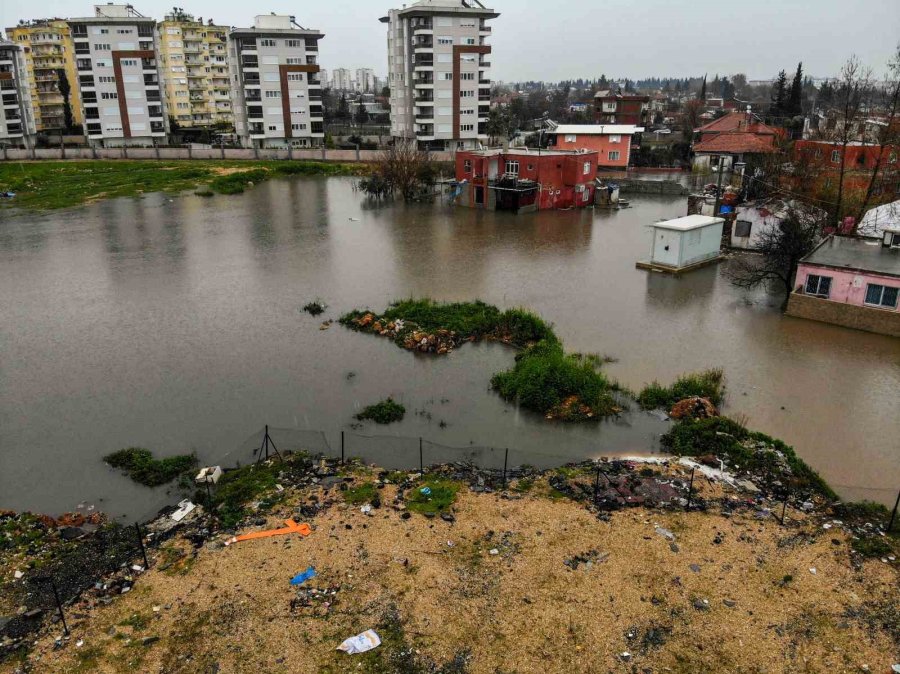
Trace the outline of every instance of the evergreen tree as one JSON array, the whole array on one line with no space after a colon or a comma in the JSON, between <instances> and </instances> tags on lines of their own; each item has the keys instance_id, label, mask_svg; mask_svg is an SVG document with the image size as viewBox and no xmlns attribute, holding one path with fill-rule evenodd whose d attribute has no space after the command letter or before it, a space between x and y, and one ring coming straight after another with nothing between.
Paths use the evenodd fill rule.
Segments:
<instances>
[{"instance_id":1,"label":"evergreen tree","mask_svg":"<svg viewBox=\"0 0 900 674\"><path fill-rule=\"evenodd\" d=\"M700 100L706 100L707 84L706 79L706 75L704 75L701 87L699 96Z\"/></svg>"},{"instance_id":2,"label":"evergreen tree","mask_svg":"<svg viewBox=\"0 0 900 674\"><path fill-rule=\"evenodd\" d=\"M770 107L769 112L771 116L776 117L784 116L787 112L788 94L787 89L786 74L784 70L781 70L773 86L770 99Z\"/></svg>"},{"instance_id":3,"label":"evergreen tree","mask_svg":"<svg viewBox=\"0 0 900 674\"><path fill-rule=\"evenodd\" d=\"M56 71L57 77L57 86L59 91L63 98L64 122L64 127L67 132L71 132L73 125L73 114L70 99L70 86L64 69L59 69Z\"/></svg>"},{"instance_id":4,"label":"evergreen tree","mask_svg":"<svg viewBox=\"0 0 900 674\"><path fill-rule=\"evenodd\" d=\"M787 108L790 115L798 115L802 114L802 101L803 83L802 62L798 63L796 72L789 91L788 97Z\"/></svg>"},{"instance_id":5,"label":"evergreen tree","mask_svg":"<svg viewBox=\"0 0 900 674\"><path fill-rule=\"evenodd\" d=\"M336 116L338 119L345 120L350 117L350 111L349 104L346 98L346 94L342 94L337 107Z\"/></svg>"},{"instance_id":6,"label":"evergreen tree","mask_svg":"<svg viewBox=\"0 0 900 674\"><path fill-rule=\"evenodd\" d=\"M721 95L724 100L729 100L735 96L735 88L732 82L730 82L727 76L722 78L721 83Z\"/></svg>"}]
</instances>

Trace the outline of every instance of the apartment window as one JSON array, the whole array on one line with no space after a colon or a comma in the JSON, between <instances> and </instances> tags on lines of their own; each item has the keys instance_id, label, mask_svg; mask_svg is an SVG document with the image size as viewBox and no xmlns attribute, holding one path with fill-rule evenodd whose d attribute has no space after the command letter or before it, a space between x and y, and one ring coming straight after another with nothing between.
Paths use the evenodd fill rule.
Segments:
<instances>
[{"instance_id":1,"label":"apartment window","mask_svg":"<svg viewBox=\"0 0 900 674\"><path fill-rule=\"evenodd\" d=\"M576 142L577 138L577 136L572 134L567 134L564 139L566 143L572 143Z\"/></svg>"},{"instance_id":2,"label":"apartment window","mask_svg":"<svg viewBox=\"0 0 900 674\"><path fill-rule=\"evenodd\" d=\"M118 99L118 94L115 92L102 92L100 97L104 100L113 100Z\"/></svg>"},{"instance_id":3,"label":"apartment window","mask_svg":"<svg viewBox=\"0 0 900 674\"><path fill-rule=\"evenodd\" d=\"M265 47L275 47L277 44L276 40L272 39L264 39L266 38L259 40L259 45Z\"/></svg>"},{"instance_id":4,"label":"apartment window","mask_svg":"<svg viewBox=\"0 0 900 674\"><path fill-rule=\"evenodd\" d=\"M289 65L299 65L304 64L305 60L303 57L287 57L285 62Z\"/></svg>"},{"instance_id":5,"label":"apartment window","mask_svg":"<svg viewBox=\"0 0 900 674\"><path fill-rule=\"evenodd\" d=\"M99 43L94 45L94 50L97 51L110 51L111 49L110 44L103 43Z\"/></svg>"},{"instance_id":6,"label":"apartment window","mask_svg":"<svg viewBox=\"0 0 900 674\"><path fill-rule=\"evenodd\" d=\"M469 173L467 172L471 172L472 164L471 165L471 160L464 160L464 172Z\"/></svg>"},{"instance_id":7,"label":"apartment window","mask_svg":"<svg viewBox=\"0 0 900 674\"><path fill-rule=\"evenodd\" d=\"M293 131L299 131L306 130L307 126L305 123L295 123L291 125L291 127Z\"/></svg>"},{"instance_id":8,"label":"apartment window","mask_svg":"<svg viewBox=\"0 0 900 674\"><path fill-rule=\"evenodd\" d=\"M869 305L893 309L897 307L898 299L898 288L874 284L868 284L866 294L865 303Z\"/></svg>"},{"instance_id":9,"label":"apartment window","mask_svg":"<svg viewBox=\"0 0 900 674\"><path fill-rule=\"evenodd\" d=\"M476 43L475 39L473 38L464 38L464 44L467 45L475 45Z\"/></svg>"},{"instance_id":10,"label":"apartment window","mask_svg":"<svg viewBox=\"0 0 900 674\"><path fill-rule=\"evenodd\" d=\"M100 60L97 60L95 64L96 67L109 67L109 62Z\"/></svg>"},{"instance_id":11,"label":"apartment window","mask_svg":"<svg viewBox=\"0 0 900 674\"><path fill-rule=\"evenodd\" d=\"M475 111L473 110L475 109L461 109L460 112L461 115L473 115Z\"/></svg>"},{"instance_id":12,"label":"apartment window","mask_svg":"<svg viewBox=\"0 0 900 674\"><path fill-rule=\"evenodd\" d=\"M829 298L832 277L809 274L807 278L805 289L806 294L825 298Z\"/></svg>"},{"instance_id":13,"label":"apartment window","mask_svg":"<svg viewBox=\"0 0 900 674\"><path fill-rule=\"evenodd\" d=\"M137 59L122 59L120 64L124 67L128 66L133 67L138 65L138 63Z\"/></svg>"},{"instance_id":14,"label":"apartment window","mask_svg":"<svg viewBox=\"0 0 900 674\"><path fill-rule=\"evenodd\" d=\"M618 151L609 151L608 154L608 158L611 160L619 160L620 158L620 152Z\"/></svg>"},{"instance_id":15,"label":"apartment window","mask_svg":"<svg viewBox=\"0 0 900 674\"><path fill-rule=\"evenodd\" d=\"M464 124L460 125L460 130L463 131L473 131L474 129L474 125L470 124Z\"/></svg>"},{"instance_id":16,"label":"apartment window","mask_svg":"<svg viewBox=\"0 0 900 674\"><path fill-rule=\"evenodd\" d=\"M278 131L279 129L277 125L269 125L268 128L269 131Z\"/></svg>"},{"instance_id":17,"label":"apartment window","mask_svg":"<svg viewBox=\"0 0 900 674\"><path fill-rule=\"evenodd\" d=\"M117 34L129 34L133 33L133 29L117 29Z\"/></svg>"},{"instance_id":18,"label":"apartment window","mask_svg":"<svg viewBox=\"0 0 900 674\"><path fill-rule=\"evenodd\" d=\"M460 98L474 97L475 93L474 90L464 90L460 91Z\"/></svg>"},{"instance_id":19,"label":"apartment window","mask_svg":"<svg viewBox=\"0 0 900 674\"><path fill-rule=\"evenodd\" d=\"M453 73L451 72L441 72L440 75L439 79L445 81L452 81L453 79Z\"/></svg>"},{"instance_id":20,"label":"apartment window","mask_svg":"<svg viewBox=\"0 0 900 674\"><path fill-rule=\"evenodd\" d=\"M288 81L305 81L305 73L289 73L287 77Z\"/></svg>"},{"instance_id":21,"label":"apartment window","mask_svg":"<svg viewBox=\"0 0 900 674\"><path fill-rule=\"evenodd\" d=\"M266 90L265 93L265 97L268 98L280 98L282 93L278 90Z\"/></svg>"},{"instance_id":22,"label":"apartment window","mask_svg":"<svg viewBox=\"0 0 900 674\"><path fill-rule=\"evenodd\" d=\"M186 70L185 66L171 66L171 70L172 72L181 73L185 72Z\"/></svg>"},{"instance_id":23,"label":"apartment window","mask_svg":"<svg viewBox=\"0 0 900 674\"><path fill-rule=\"evenodd\" d=\"M609 136L609 142L612 143L620 143L621 141L621 135L615 134Z\"/></svg>"},{"instance_id":24,"label":"apartment window","mask_svg":"<svg viewBox=\"0 0 900 674\"><path fill-rule=\"evenodd\" d=\"M305 47L305 40L292 39L288 39L284 42L286 47L294 48Z\"/></svg>"},{"instance_id":25,"label":"apartment window","mask_svg":"<svg viewBox=\"0 0 900 674\"><path fill-rule=\"evenodd\" d=\"M448 36L439 36L437 39L437 43L440 45L453 45L453 38Z\"/></svg>"},{"instance_id":26,"label":"apartment window","mask_svg":"<svg viewBox=\"0 0 900 674\"><path fill-rule=\"evenodd\" d=\"M97 34L108 34L108 31L109 32L107 28L95 27L94 29L94 33Z\"/></svg>"},{"instance_id":27,"label":"apartment window","mask_svg":"<svg viewBox=\"0 0 900 674\"><path fill-rule=\"evenodd\" d=\"M840 161L840 151L838 150L833 150L831 154L831 161L834 163L839 163Z\"/></svg>"},{"instance_id":28,"label":"apartment window","mask_svg":"<svg viewBox=\"0 0 900 674\"><path fill-rule=\"evenodd\" d=\"M177 102L177 108L180 109L188 109L190 108L190 104L186 102Z\"/></svg>"},{"instance_id":29,"label":"apartment window","mask_svg":"<svg viewBox=\"0 0 900 674\"><path fill-rule=\"evenodd\" d=\"M167 32L168 35L178 35L180 32L180 30L176 28L168 28L166 32Z\"/></svg>"},{"instance_id":30,"label":"apartment window","mask_svg":"<svg viewBox=\"0 0 900 674\"><path fill-rule=\"evenodd\" d=\"M461 19L459 25L461 27L475 27L476 24L474 20L468 19Z\"/></svg>"},{"instance_id":31,"label":"apartment window","mask_svg":"<svg viewBox=\"0 0 900 674\"><path fill-rule=\"evenodd\" d=\"M475 79L475 73L473 72L463 72L465 73L461 73L461 75L460 79L466 81L466 80L471 81Z\"/></svg>"},{"instance_id":32,"label":"apartment window","mask_svg":"<svg viewBox=\"0 0 900 674\"><path fill-rule=\"evenodd\" d=\"M591 162L584 162L583 165L583 173L584 175L588 175L591 171Z\"/></svg>"},{"instance_id":33,"label":"apartment window","mask_svg":"<svg viewBox=\"0 0 900 674\"><path fill-rule=\"evenodd\" d=\"M518 175L519 171L519 162L515 160L507 160L505 163L505 173L514 175Z\"/></svg>"},{"instance_id":34,"label":"apartment window","mask_svg":"<svg viewBox=\"0 0 900 674\"><path fill-rule=\"evenodd\" d=\"M115 77L113 76L98 76L97 80L101 83L114 83L115 81Z\"/></svg>"}]
</instances>

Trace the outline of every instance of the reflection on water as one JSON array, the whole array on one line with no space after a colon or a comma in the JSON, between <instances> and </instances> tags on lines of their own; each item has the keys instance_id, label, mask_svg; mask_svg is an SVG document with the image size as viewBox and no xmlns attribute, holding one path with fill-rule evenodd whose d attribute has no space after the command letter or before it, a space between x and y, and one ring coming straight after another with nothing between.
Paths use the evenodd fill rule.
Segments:
<instances>
[{"instance_id":1,"label":"reflection on water","mask_svg":"<svg viewBox=\"0 0 900 674\"><path fill-rule=\"evenodd\" d=\"M359 305L379 308L397 297L428 295L443 300L481 299L504 306L527 306L553 322L569 349L615 356L608 372L631 388L710 366L724 367L728 380L728 412L746 414L752 426L793 443L804 457L836 484L887 488L884 492L843 489L850 496L888 500L900 479L896 404L900 373L900 343L896 340L780 316L776 298L731 287L720 265L675 278L634 269L649 247L648 223L685 213L684 198L636 197L628 210L549 212L520 216L422 204L381 204L364 200L347 178L271 180L235 197L150 195L140 200L115 200L65 212L2 217L0 229L0 506L62 512L83 500L105 498L103 506L113 512L143 515L160 505L166 494L137 488L104 467L98 457L122 446L141 445L166 454L195 449L205 461L222 457L262 425L324 429L333 445L358 408L391 394L410 411L401 425L363 431L419 436L452 446L482 445L582 457L653 450L666 425L638 411L598 426L558 426L506 405L488 390L490 374L511 365L512 353L499 345L467 345L443 359L414 357L387 342L334 327L324 331L298 308L317 296L329 304L328 318Z\"/></svg>"}]
</instances>

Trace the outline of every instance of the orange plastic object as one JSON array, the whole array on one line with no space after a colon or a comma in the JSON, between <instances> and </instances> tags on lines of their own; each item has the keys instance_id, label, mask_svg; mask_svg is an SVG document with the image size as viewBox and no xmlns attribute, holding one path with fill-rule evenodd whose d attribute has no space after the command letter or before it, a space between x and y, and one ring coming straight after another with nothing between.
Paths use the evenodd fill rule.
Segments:
<instances>
[{"instance_id":1,"label":"orange plastic object","mask_svg":"<svg viewBox=\"0 0 900 674\"><path fill-rule=\"evenodd\" d=\"M305 523L299 524L292 519L285 520L286 527L277 529L249 533L234 537L225 542L225 546L238 542L248 540L266 538L274 536L296 533L302 536L306 536L310 535L312 531L309 525Z\"/></svg>"}]
</instances>

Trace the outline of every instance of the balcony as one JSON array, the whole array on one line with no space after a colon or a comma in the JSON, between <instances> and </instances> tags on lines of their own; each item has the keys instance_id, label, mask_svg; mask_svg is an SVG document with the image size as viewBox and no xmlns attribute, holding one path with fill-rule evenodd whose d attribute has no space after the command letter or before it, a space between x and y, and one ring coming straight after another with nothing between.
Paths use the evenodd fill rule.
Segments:
<instances>
[{"instance_id":1,"label":"balcony","mask_svg":"<svg viewBox=\"0 0 900 674\"><path fill-rule=\"evenodd\" d=\"M492 64L488 61L483 60L479 60L479 68L490 68Z\"/></svg>"},{"instance_id":2,"label":"balcony","mask_svg":"<svg viewBox=\"0 0 900 674\"><path fill-rule=\"evenodd\" d=\"M261 85L259 77L252 78L247 76L244 81L244 86L251 86L258 87Z\"/></svg>"},{"instance_id":3,"label":"balcony","mask_svg":"<svg viewBox=\"0 0 900 674\"><path fill-rule=\"evenodd\" d=\"M421 72L423 73L418 73L418 75L413 81L415 87L424 86L430 87L434 85L434 77L433 73Z\"/></svg>"},{"instance_id":4,"label":"balcony","mask_svg":"<svg viewBox=\"0 0 900 674\"><path fill-rule=\"evenodd\" d=\"M249 127L249 134L252 136L264 136L264 125L261 123L252 123L248 125Z\"/></svg>"},{"instance_id":5,"label":"balcony","mask_svg":"<svg viewBox=\"0 0 900 674\"><path fill-rule=\"evenodd\" d=\"M255 92L247 92L245 96L245 102L261 102L261 96L259 91Z\"/></svg>"},{"instance_id":6,"label":"balcony","mask_svg":"<svg viewBox=\"0 0 900 674\"><path fill-rule=\"evenodd\" d=\"M157 66L156 60L152 58L142 58L142 70L156 70Z\"/></svg>"},{"instance_id":7,"label":"balcony","mask_svg":"<svg viewBox=\"0 0 900 674\"><path fill-rule=\"evenodd\" d=\"M92 62L88 59L77 59L76 64L77 70L82 71L92 71Z\"/></svg>"},{"instance_id":8,"label":"balcony","mask_svg":"<svg viewBox=\"0 0 900 674\"><path fill-rule=\"evenodd\" d=\"M244 58L241 63L242 67L245 69L259 69L259 63L257 59L252 59Z\"/></svg>"},{"instance_id":9,"label":"balcony","mask_svg":"<svg viewBox=\"0 0 900 674\"><path fill-rule=\"evenodd\" d=\"M422 123L422 122L426 123L434 119L434 112L429 112L425 113L416 114L415 119L416 122Z\"/></svg>"},{"instance_id":10,"label":"balcony","mask_svg":"<svg viewBox=\"0 0 900 674\"><path fill-rule=\"evenodd\" d=\"M479 94L478 100L480 101L484 101L489 102L491 99L490 93L486 93L488 94Z\"/></svg>"},{"instance_id":11,"label":"balcony","mask_svg":"<svg viewBox=\"0 0 900 674\"><path fill-rule=\"evenodd\" d=\"M160 133L164 133L164 126L163 122L151 121L150 124L150 131L155 134Z\"/></svg>"},{"instance_id":12,"label":"balcony","mask_svg":"<svg viewBox=\"0 0 900 674\"><path fill-rule=\"evenodd\" d=\"M240 52L251 51L257 51L257 44L255 39L243 39L238 41L238 49Z\"/></svg>"},{"instance_id":13,"label":"balcony","mask_svg":"<svg viewBox=\"0 0 900 674\"><path fill-rule=\"evenodd\" d=\"M479 27L479 31L483 33L488 33L492 32L492 28L483 22L482 22Z\"/></svg>"},{"instance_id":14,"label":"balcony","mask_svg":"<svg viewBox=\"0 0 900 674\"><path fill-rule=\"evenodd\" d=\"M159 84L158 78L156 75L146 74L144 76L144 86L158 86Z\"/></svg>"},{"instance_id":15,"label":"balcony","mask_svg":"<svg viewBox=\"0 0 900 674\"><path fill-rule=\"evenodd\" d=\"M414 68L434 68L434 60L431 58L418 58L418 56L414 62Z\"/></svg>"}]
</instances>

